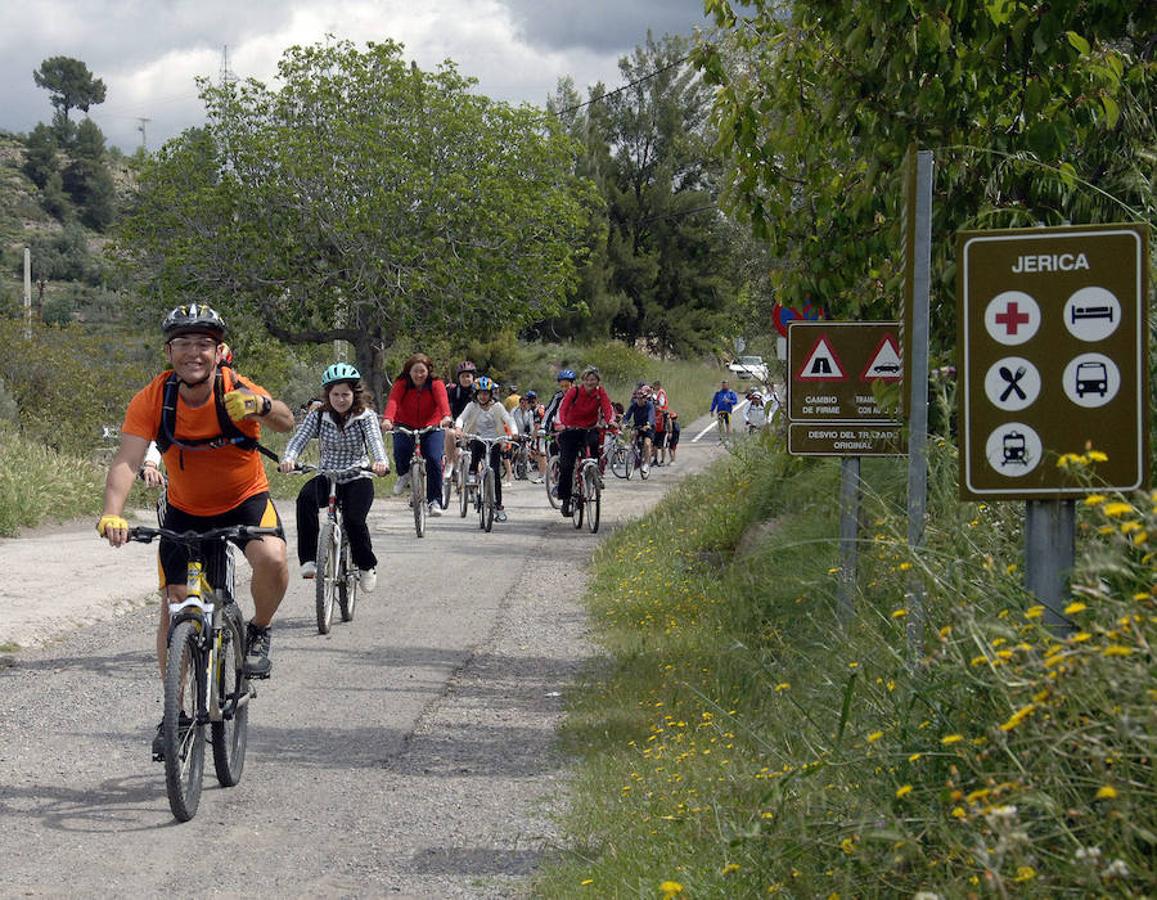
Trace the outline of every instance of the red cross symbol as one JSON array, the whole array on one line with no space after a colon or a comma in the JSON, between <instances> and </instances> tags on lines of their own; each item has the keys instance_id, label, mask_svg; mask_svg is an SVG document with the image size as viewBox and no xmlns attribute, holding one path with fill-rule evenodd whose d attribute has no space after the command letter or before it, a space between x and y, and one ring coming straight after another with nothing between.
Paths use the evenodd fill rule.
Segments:
<instances>
[{"instance_id":1,"label":"red cross symbol","mask_svg":"<svg viewBox=\"0 0 1157 900\"><path fill-rule=\"evenodd\" d=\"M1032 317L1029 314L1020 312L1016 301L1011 301L1007 305L1004 313L998 313L995 317L995 323L1005 325L1006 329L1006 335L1016 335L1021 324L1027 325Z\"/></svg>"}]
</instances>

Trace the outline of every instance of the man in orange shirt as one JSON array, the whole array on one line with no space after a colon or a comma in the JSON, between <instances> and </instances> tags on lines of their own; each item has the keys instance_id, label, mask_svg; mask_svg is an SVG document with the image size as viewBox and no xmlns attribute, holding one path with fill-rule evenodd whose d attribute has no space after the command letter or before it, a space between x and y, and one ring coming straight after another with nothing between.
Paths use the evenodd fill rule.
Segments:
<instances>
[{"instance_id":1,"label":"man in orange shirt","mask_svg":"<svg viewBox=\"0 0 1157 900\"><path fill-rule=\"evenodd\" d=\"M165 353L172 369L157 376L130 401L121 433L121 443L107 474L103 514L96 529L114 547L128 541L128 523L123 517L124 506L151 440L159 441L170 480L163 524L168 529L202 531L230 525L280 526L280 519L268 493L268 482L256 448L262 424L276 431L290 431L295 422L289 406L271 398L266 390L221 365L225 323L211 307L195 304L176 308L164 320ZM251 588L256 612L249 624L245 669L253 678L269 675L269 626L289 584L284 538L268 537L246 541L242 549L253 570ZM165 585L156 645L162 674L165 668L169 602L180 602L187 596L185 547L162 539L159 554ZM168 383L175 378L175 412L168 416L162 414ZM218 411L218 390L224 411Z\"/></svg>"}]
</instances>

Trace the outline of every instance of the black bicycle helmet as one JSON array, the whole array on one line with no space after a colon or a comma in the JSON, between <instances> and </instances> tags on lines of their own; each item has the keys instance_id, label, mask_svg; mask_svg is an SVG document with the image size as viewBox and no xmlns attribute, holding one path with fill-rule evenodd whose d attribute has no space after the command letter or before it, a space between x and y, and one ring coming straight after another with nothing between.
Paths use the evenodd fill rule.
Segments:
<instances>
[{"instance_id":1,"label":"black bicycle helmet","mask_svg":"<svg viewBox=\"0 0 1157 900\"><path fill-rule=\"evenodd\" d=\"M162 330L166 341L178 336L188 334L208 334L216 337L219 341L223 339L226 331L225 321L216 311L206 305L194 303L189 305L176 307L166 315L162 323Z\"/></svg>"}]
</instances>

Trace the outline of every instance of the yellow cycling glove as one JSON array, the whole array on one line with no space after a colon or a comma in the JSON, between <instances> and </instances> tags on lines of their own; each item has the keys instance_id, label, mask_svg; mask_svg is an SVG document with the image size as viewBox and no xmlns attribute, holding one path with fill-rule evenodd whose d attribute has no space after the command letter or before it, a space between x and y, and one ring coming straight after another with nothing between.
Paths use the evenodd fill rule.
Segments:
<instances>
[{"instance_id":1,"label":"yellow cycling glove","mask_svg":"<svg viewBox=\"0 0 1157 900\"><path fill-rule=\"evenodd\" d=\"M240 421L249 416L267 413L266 397L246 391L234 390L226 393L223 398L226 410L231 418L235 421Z\"/></svg>"},{"instance_id":2,"label":"yellow cycling glove","mask_svg":"<svg viewBox=\"0 0 1157 900\"><path fill-rule=\"evenodd\" d=\"M129 526L127 520L120 516L108 515L103 515L100 519L96 527L99 535L103 537L107 535L107 530L128 530Z\"/></svg>"}]
</instances>

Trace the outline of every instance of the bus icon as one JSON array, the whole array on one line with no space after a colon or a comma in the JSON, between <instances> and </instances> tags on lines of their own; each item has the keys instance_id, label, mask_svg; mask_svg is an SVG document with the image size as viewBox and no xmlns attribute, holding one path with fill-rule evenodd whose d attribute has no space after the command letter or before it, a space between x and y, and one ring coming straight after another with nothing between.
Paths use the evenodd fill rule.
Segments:
<instances>
[{"instance_id":1,"label":"bus icon","mask_svg":"<svg viewBox=\"0 0 1157 900\"><path fill-rule=\"evenodd\" d=\"M1088 393L1094 393L1103 398L1108 392L1108 373L1104 362L1082 362L1076 366L1075 385L1078 398L1082 398Z\"/></svg>"}]
</instances>

